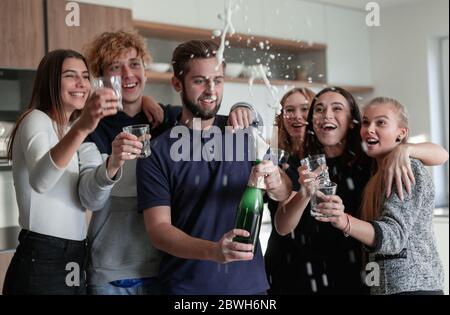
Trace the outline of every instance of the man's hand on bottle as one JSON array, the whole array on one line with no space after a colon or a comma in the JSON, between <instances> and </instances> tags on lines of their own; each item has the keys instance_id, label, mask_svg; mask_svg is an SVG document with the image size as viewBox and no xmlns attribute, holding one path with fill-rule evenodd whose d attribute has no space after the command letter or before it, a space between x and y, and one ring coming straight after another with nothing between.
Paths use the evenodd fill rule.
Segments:
<instances>
[{"instance_id":1,"label":"man's hand on bottle","mask_svg":"<svg viewBox=\"0 0 450 315\"><path fill-rule=\"evenodd\" d=\"M246 244L238 242L232 241L236 236L249 237L250 235L248 231L238 229L234 229L224 235L218 243L216 243L218 248L217 255L218 259L216 260L221 263L228 263L237 261L253 260L253 244Z\"/></svg>"}]
</instances>

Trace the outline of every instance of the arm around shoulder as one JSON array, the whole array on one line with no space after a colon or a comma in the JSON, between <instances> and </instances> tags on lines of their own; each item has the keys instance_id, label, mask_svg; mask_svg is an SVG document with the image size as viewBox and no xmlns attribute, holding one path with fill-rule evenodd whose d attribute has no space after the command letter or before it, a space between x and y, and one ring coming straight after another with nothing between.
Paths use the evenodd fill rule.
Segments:
<instances>
[{"instance_id":1,"label":"arm around shoulder","mask_svg":"<svg viewBox=\"0 0 450 315\"><path fill-rule=\"evenodd\" d=\"M449 155L447 151L440 145L429 142L414 144L406 144L410 152L410 157L415 158L423 162L427 166L435 166L443 164L448 161Z\"/></svg>"}]
</instances>

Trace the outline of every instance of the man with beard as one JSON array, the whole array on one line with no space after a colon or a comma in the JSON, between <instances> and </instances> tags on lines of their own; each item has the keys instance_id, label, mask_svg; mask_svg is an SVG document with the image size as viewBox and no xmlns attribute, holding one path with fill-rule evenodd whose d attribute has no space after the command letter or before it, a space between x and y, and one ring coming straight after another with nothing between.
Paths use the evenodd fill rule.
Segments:
<instances>
[{"instance_id":1,"label":"man with beard","mask_svg":"<svg viewBox=\"0 0 450 315\"><path fill-rule=\"evenodd\" d=\"M264 294L268 288L259 241L253 255L253 245L233 242L235 236L249 236L247 231L233 229L236 213L240 199L250 177L253 179L263 175L269 197L278 200L285 200L290 194L290 182L282 171L270 161L264 161L254 168L248 153L248 141L244 141L245 158L230 161L222 158L227 150L224 132L226 117L216 115L220 107L223 94L225 64L218 65L215 55L219 47L212 41L191 41L177 46L172 59L174 74L172 84L176 91L180 93L183 104L182 114L177 126L162 134L157 141L152 141L152 155L147 159L139 161L137 167L138 208L143 211L146 228L153 245L164 252L160 266L159 278L163 288L163 293L169 294L196 295ZM172 148L179 139L187 138L188 154L182 154L186 159L176 162L173 156ZM208 137L212 130L221 130L219 137L215 131L214 136L223 138L214 149L221 153L205 150ZM193 162L191 158L199 147L203 157L207 151L216 157L211 160L202 159ZM233 142L234 153L239 143Z\"/></svg>"},{"instance_id":2,"label":"man with beard","mask_svg":"<svg viewBox=\"0 0 450 315\"><path fill-rule=\"evenodd\" d=\"M81 164L81 175L79 190L82 204L87 208L94 211L88 230L89 251L87 267L88 294L97 295L131 295L158 294L160 291L157 277L160 259L160 254L152 245L146 234L142 215L137 209L136 172L135 155L110 157L118 148L136 146L137 138L122 131L125 126L140 124L151 124L152 141L156 141L159 135L174 125L177 117L181 112L181 106L161 106L144 94L146 82L145 67L151 60L145 40L136 33L119 31L100 34L88 45L87 56L92 76L121 76L124 111L101 120L95 131L89 135L79 152ZM251 115L247 108L234 110L234 121L245 126ZM116 168L114 172L105 173L105 165Z\"/></svg>"}]
</instances>

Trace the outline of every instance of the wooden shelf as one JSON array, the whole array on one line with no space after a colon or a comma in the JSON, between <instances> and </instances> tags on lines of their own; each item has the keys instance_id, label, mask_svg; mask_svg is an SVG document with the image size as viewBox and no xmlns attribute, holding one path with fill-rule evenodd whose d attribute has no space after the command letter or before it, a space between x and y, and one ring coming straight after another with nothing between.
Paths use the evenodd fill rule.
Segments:
<instances>
[{"instance_id":1,"label":"wooden shelf","mask_svg":"<svg viewBox=\"0 0 450 315\"><path fill-rule=\"evenodd\" d=\"M323 83L310 83L301 81L285 80L270 80L271 84L275 86L289 86L303 88L301 87L307 88L322 89L331 85ZM170 84L173 73L168 72L166 73L160 73L147 71L146 74L150 84L151 83ZM367 86L341 86L345 89L352 93L357 94L364 94L373 92L373 87ZM249 78L243 78L226 78L226 82L231 83L236 83L249 84ZM252 83L262 85L265 83L261 80L256 80Z\"/></svg>"},{"instance_id":2,"label":"wooden shelf","mask_svg":"<svg viewBox=\"0 0 450 315\"><path fill-rule=\"evenodd\" d=\"M295 53L318 51L326 51L327 46L325 44L313 43L308 43L304 41L295 41L266 37L249 35L237 33L232 36L227 36L227 39L232 47L251 48L257 48L260 42L266 43L270 46L272 51ZM183 41L195 39L212 39L213 35L213 30L172 25L157 23L142 21L134 21L134 28L138 30L143 36L151 37L174 40L179 40ZM214 39L219 43L219 37Z\"/></svg>"},{"instance_id":3,"label":"wooden shelf","mask_svg":"<svg viewBox=\"0 0 450 315\"><path fill-rule=\"evenodd\" d=\"M227 39L230 43L232 47L245 48L258 48L259 42L267 43L271 47L271 51L298 54L314 52L326 53L327 45L315 43L311 44L306 42L286 40L275 38L246 35L237 33L231 37L229 35ZM146 37L179 41L185 41L195 39L212 39L213 30L180 26L133 20L134 27L142 35ZM278 86L308 87L309 88L321 89L333 85L322 83L312 83L290 80L271 80L271 84ZM167 84L171 81L172 73L163 73L147 72L147 76L150 82ZM373 92L373 87L367 86L341 86L350 92L357 94L364 94ZM248 84L249 78L227 78L225 82ZM253 84L264 84L263 80L255 80ZM219 43L219 38L214 39Z\"/></svg>"}]
</instances>

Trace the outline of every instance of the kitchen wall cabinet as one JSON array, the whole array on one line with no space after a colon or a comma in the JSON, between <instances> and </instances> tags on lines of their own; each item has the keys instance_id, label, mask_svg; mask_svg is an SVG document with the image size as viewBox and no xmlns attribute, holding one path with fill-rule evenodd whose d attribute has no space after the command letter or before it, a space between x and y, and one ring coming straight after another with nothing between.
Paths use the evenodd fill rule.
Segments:
<instances>
[{"instance_id":1,"label":"kitchen wall cabinet","mask_svg":"<svg viewBox=\"0 0 450 315\"><path fill-rule=\"evenodd\" d=\"M224 21L218 18L219 14L224 14L228 1L224 0L185 0L181 1L177 0L133 0L133 19L138 20L175 25L208 29L223 29ZM263 35L265 31L262 4L261 0L247 0L243 1L235 1L241 8L233 14L233 25L237 32L246 34Z\"/></svg>"},{"instance_id":2,"label":"kitchen wall cabinet","mask_svg":"<svg viewBox=\"0 0 450 315\"><path fill-rule=\"evenodd\" d=\"M260 0L244 0L246 1L236 2L240 5L240 9L233 13L232 19L236 32L246 34L264 36L269 36L266 29L266 22L264 14L264 9L265 3ZM224 10L222 8L221 14Z\"/></svg>"},{"instance_id":3,"label":"kitchen wall cabinet","mask_svg":"<svg viewBox=\"0 0 450 315\"><path fill-rule=\"evenodd\" d=\"M37 67L45 52L44 21L44 9L42 0L0 0L0 27L1 31L0 42L0 67L13 68L22 68L33 69Z\"/></svg>"},{"instance_id":4,"label":"kitchen wall cabinet","mask_svg":"<svg viewBox=\"0 0 450 315\"><path fill-rule=\"evenodd\" d=\"M328 49L327 52L327 73L329 82L339 85L372 85L371 66L370 37L368 28L365 21L366 13L332 6L326 6L326 20L327 42Z\"/></svg>"},{"instance_id":5,"label":"kitchen wall cabinet","mask_svg":"<svg viewBox=\"0 0 450 315\"><path fill-rule=\"evenodd\" d=\"M185 0L181 1L177 0L133 0L133 19L164 23L178 25L189 26L193 27L198 26L196 0ZM215 0L210 2L216 2Z\"/></svg>"},{"instance_id":6,"label":"kitchen wall cabinet","mask_svg":"<svg viewBox=\"0 0 450 315\"><path fill-rule=\"evenodd\" d=\"M322 44L327 46L327 55L323 73L330 84L345 86L357 86L370 87L372 83L370 44L369 30L365 23L366 12L312 1L294 0L234 0L241 8L233 14L232 20L237 32L250 37L266 37L275 39L292 41L291 46L311 43L315 46ZM133 11L133 19L137 21L172 25L180 27L201 29L210 31L223 28L224 22L218 19L218 15L223 13L228 0L127 0ZM211 31L201 37L211 38ZM82 0L88 2L97 2L101 0Z\"/></svg>"},{"instance_id":7,"label":"kitchen wall cabinet","mask_svg":"<svg viewBox=\"0 0 450 315\"><path fill-rule=\"evenodd\" d=\"M243 62L247 65L252 65L256 63L255 58L248 57L253 53L251 48L254 47L258 52L260 49L258 43L268 41L270 44L270 54L275 56L270 66L283 67L292 56L290 62L291 68L295 68L299 65L300 57L304 59L314 61L314 72L311 76L313 82L307 82L294 76L290 76L287 78L283 76L274 76L270 78L273 85L282 86L290 86L316 88L320 89L324 87L325 82L335 86L335 82L327 79L326 71L325 67L327 46L322 44L313 44L312 46L307 43L261 36L253 36L239 33L227 38L232 46L225 53L226 57L231 57L230 50L250 49L250 52L243 54L241 59L233 62ZM141 21L135 21L134 24L136 29L145 37L149 38L149 48L153 55L155 62L170 62L170 57L174 48L182 41L193 39L207 39L211 38L212 30L201 29L197 28L190 28L164 24ZM170 83L171 73L148 73L148 77L151 83ZM373 88L369 86L343 84L343 87L356 94L363 94L372 92ZM227 79L228 82L248 84L248 78L237 78L235 79ZM262 80L256 80L254 84L262 84ZM282 56L290 56L284 58L278 57L280 52Z\"/></svg>"},{"instance_id":8,"label":"kitchen wall cabinet","mask_svg":"<svg viewBox=\"0 0 450 315\"><path fill-rule=\"evenodd\" d=\"M133 29L131 10L127 9L102 6L83 3L79 3L80 11L80 26L66 26L66 17L69 11L66 11L66 1L56 0L47 0L48 36L48 47L49 51L62 48L66 49L70 48L82 52L83 46L99 34L106 31L129 30Z\"/></svg>"},{"instance_id":9,"label":"kitchen wall cabinet","mask_svg":"<svg viewBox=\"0 0 450 315\"><path fill-rule=\"evenodd\" d=\"M325 16L325 5L321 4L295 0L284 0L280 1L264 0L259 6L263 5L264 16L265 34L269 36L292 40L300 40L309 42L322 43L326 43Z\"/></svg>"},{"instance_id":10,"label":"kitchen wall cabinet","mask_svg":"<svg viewBox=\"0 0 450 315\"><path fill-rule=\"evenodd\" d=\"M232 19L236 32L246 34L307 41L325 43L325 5L295 0L284 0L280 1L266 0L242 0L234 2L240 7L233 14ZM219 14L224 14L228 0L185 0L181 2L176 0L151 0L147 1L141 0L133 0L133 18L137 20L208 29L223 29L224 21L218 19ZM177 10L173 10L176 6Z\"/></svg>"}]
</instances>

